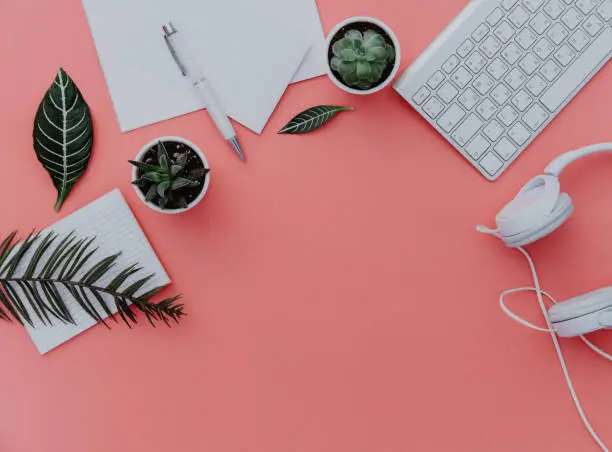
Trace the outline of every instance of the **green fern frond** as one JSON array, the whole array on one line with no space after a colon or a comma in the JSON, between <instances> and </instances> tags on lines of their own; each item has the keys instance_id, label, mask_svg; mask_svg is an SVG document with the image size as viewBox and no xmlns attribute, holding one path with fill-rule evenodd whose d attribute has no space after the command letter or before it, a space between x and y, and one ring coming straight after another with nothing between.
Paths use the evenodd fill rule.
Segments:
<instances>
[{"instance_id":1,"label":"green fern frond","mask_svg":"<svg viewBox=\"0 0 612 452\"><path fill-rule=\"evenodd\" d=\"M97 322L109 327L105 319L110 318L118 322L105 296L110 297L119 316L130 328L138 321L134 310L142 312L154 327L160 320L170 327L170 321L178 323L185 314L183 304L177 303L181 296L170 297L155 303L151 299L160 292L162 287L156 288L142 294L138 294L155 275L141 276L142 269L136 265L122 269L106 285L99 282L116 267L119 254L112 255L92 263L96 253L95 238L78 238L74 232L61 237L54 233L32 233L22 240L17 240L17 232L12 232L0 242L0 320L8 321L15 320L22 324L34 326L33 317L45 325L52 325L58 321L65 324L76 324L67 304L67 298L74 300L79 307Z\"/></svg>"}]
</instances>

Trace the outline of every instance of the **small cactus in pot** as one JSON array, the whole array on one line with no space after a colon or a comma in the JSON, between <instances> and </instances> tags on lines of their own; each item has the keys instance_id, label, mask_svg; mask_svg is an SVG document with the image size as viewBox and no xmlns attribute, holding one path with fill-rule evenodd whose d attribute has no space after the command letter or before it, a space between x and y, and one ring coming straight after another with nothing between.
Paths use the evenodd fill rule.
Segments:
<instances>
[{"instance_id":1,"label":"small cactus in pot","mask_svg":"<svg viewBox=\"0 0 612 452\"><path fill-rule=\"evenodd\" d=\"M342 81L349 86L361 89L370 89L380 80L384 72L395 60L395 50L393 46L385 41L382 35L372 30L367 30L363 33L357 30L348 30L344 36L333 44L332 48L333 56L330 62L331 68L338 73Z\"/></svg>"},{"instance_id":2,"label":"small cactus in pot","mask_svg":"<svg viewBox=\"0 0 612 452\"><path fill-rule=\"evenodd\" d=\"M401 61L401 53L400 44L394 32L383 22L375 18L363 16L358 16L345 19L337 24L327 36L327 74L331 81L339 88L348 93L358 95L367 95L375 93L390 85L397 74Z\"/></svg>"}]
</instances>

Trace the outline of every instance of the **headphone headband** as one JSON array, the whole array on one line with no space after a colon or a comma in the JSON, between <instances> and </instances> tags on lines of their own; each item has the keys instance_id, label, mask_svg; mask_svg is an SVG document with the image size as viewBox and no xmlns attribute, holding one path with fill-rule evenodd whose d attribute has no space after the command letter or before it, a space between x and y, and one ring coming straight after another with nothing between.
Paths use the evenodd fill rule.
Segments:
<instances>
[{"instance_id":1,"label":"headphone headband","mask_svg":"<svg viewBox=\"0 0 612 452\"><path fill-rule=\"evenodd\" d=\"M561 155L552 161L545 169L545 174L551 175L559 177L564 168L577 160L592 154L603 152L612 152L612 143L601 143L582 148L577 150L571 151Z\"/></svg>"}]
</instances>

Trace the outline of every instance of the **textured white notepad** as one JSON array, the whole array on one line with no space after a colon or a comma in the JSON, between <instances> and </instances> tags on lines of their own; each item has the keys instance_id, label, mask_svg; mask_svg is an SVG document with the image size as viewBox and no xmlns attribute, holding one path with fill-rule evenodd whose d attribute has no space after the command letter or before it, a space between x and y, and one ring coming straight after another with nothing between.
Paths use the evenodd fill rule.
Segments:
<instances>
[{"instance_id":1,"label":"textured white notepad","mask_svg":"<svg viewBox=\"0 0 612 452\"><path fill-rule=\"evenodd\" d=\"M161 27L168 22L173 22L189 44L193 55L207 76L221 104L231 117L257 133L261 132L288 85L296 74L311 45L311 38L292 22L286 20L270 7L278 3L281 12L287 11L286 2L314 0L262 0L263 8L258 1L248 0L82 0L121 129L126 131L201 109L205 106L186 78L182 77L165 44ZM310 15L315 6L310 3Z\"/></svg>"},{"instance_id":2,"label":"textured white notepad","mask_svg":"<svg viewBox=\"0 0 612 452\"><path fill-rule=\"evenodd\" d=\"M121 252L123 253L118 259L116 268L121 269L136 263L143 267L142 276L153 273L155 277L138 293L143 293L153 288L168 284L170 281L165 271L119 190L114 190L57 223L43 232L52 231L62 235L75 231L77 236L81 238L96 237L95 245L100 248L90 261L94 263L105 257ZM54 326L44 326L30 310L30 315L36 327L27 326L27 330L40 353L44 354L93 326L96 322L80 308L65 289L59 289L77 325L65 325L54 318ZM98 284L107 284L117 274L118 270L111 270L107 276L100 280ZM26 268L27 257L18 269L16 274L21 274ZM116 313L113 300L107 297L107 304ZM85 270L91 267L88 262L85 269L76 274L78 279ZM97 311L104 317L102 310Z\"/></svg>"}]
</instances>

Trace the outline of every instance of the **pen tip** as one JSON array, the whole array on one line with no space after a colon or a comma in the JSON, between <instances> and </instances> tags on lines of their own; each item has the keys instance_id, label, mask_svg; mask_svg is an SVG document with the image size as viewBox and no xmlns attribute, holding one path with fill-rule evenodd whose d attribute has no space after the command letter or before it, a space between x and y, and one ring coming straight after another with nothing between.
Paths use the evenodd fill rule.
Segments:
<instances>
[{"instance_id":1,"label":"pen tip","mask_svg":"<svg viewBox=\"0 0 612 452\"><path fill-rule=\"evenodd\" d=\"M243 162L246 162L246 158L244 153L237 139L237 137L233 137L228 140L228 141Z\"/></svg>"}]
</instances>

